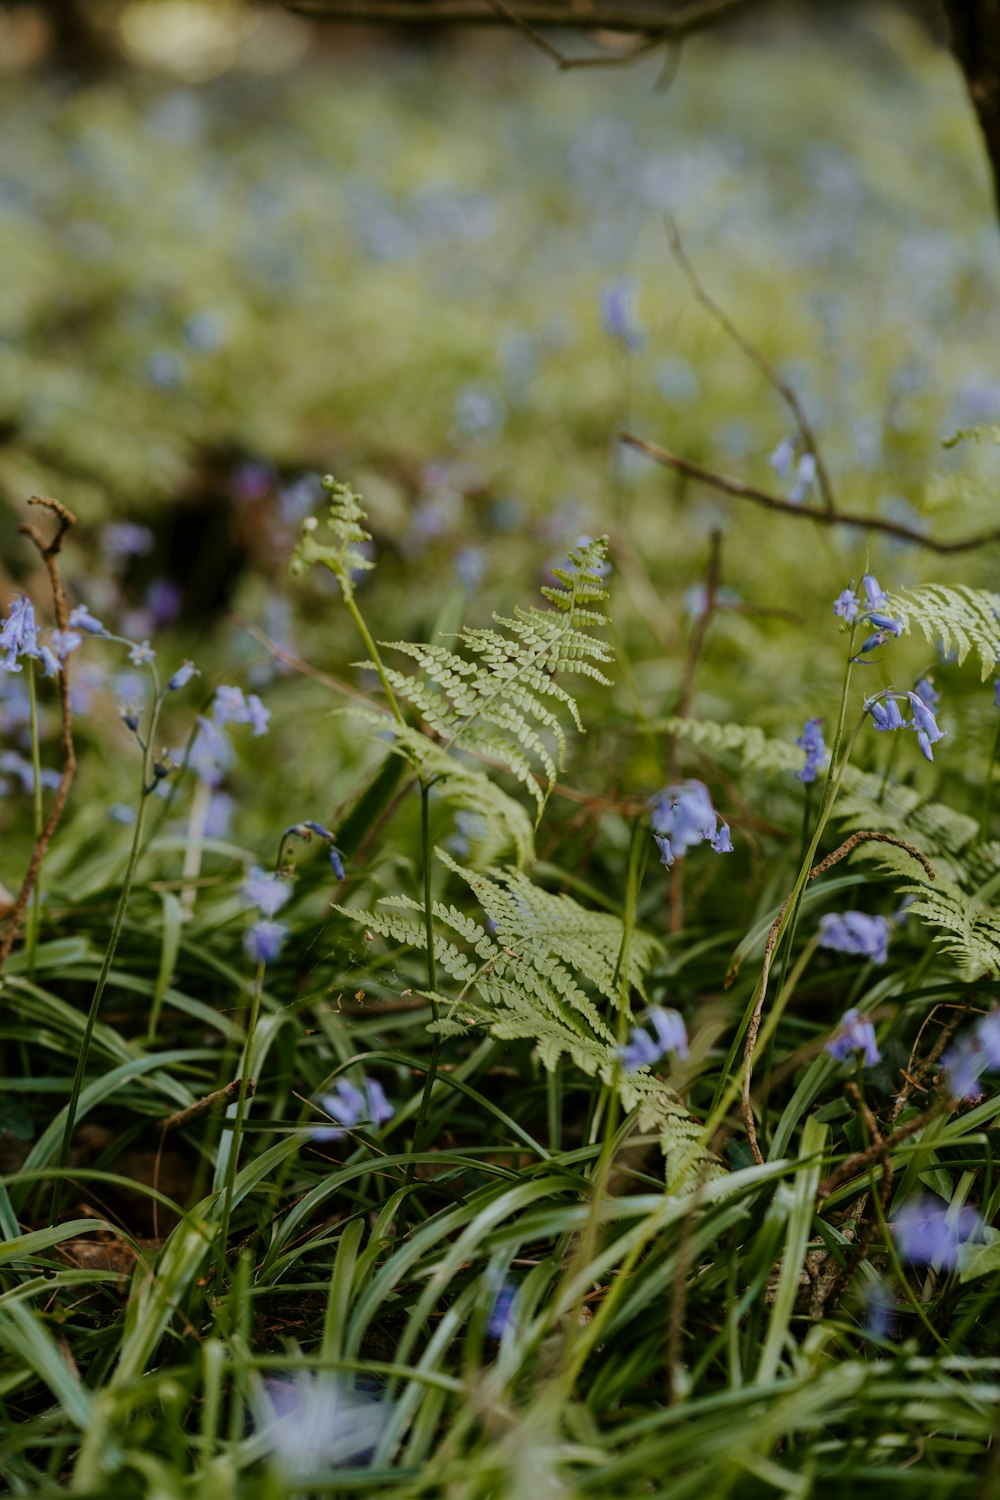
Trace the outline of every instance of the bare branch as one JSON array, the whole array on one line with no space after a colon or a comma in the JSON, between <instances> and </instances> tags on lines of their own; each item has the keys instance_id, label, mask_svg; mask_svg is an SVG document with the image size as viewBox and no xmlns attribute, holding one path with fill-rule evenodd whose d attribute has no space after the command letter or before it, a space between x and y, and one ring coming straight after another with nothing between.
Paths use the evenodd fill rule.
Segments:
<instances>
[{"instance_id":1,"label":"bare branch","mask_svg":"<svg viewBox=\"0 0 1000 1500\"><path fill-rule=\"evenodd\" d=\"M836 511L831 481L814 430L794 389L750 339L739 330L722 308L706 291L686 253L677 223L668 213L663 219L672 254L687 282L695 299L761 372L787 406L796 424L801 442L815 462L817 482L826 512L831 515Z\"/></svg>"},{"instance_id":2,"label":"bare branch","mask_svg":"<svg viewBox=\"0 0 1000 1500\"><path fill-rule=\"evenodd\" d=\"M586 9L556 0L525 0L517 6L518 22L533 29L550 27L570 31L612 31L655 34L665 39L676 39L707 28L752 4L756 0L696 0L673 7L645 4L616 6L609 3ZM289 9L313 20L372 25L496 25L513 24L511 18L489 0L290 0Z\"/></svg>"},{"instance_id":3,"label":"bare branch","mask_svg":"<svg viewBox=\"0 0 1000 1500\"><path fill-rule=\"evenodd\" d=\"M885 519L838 511L830 513L818 506L800 505L729 476L721 475L633 433L622 432L620 440L667 467L700 481L716 491L783 514L814 521L827 526L849 526L893 536L938 554L947 555L971 551L1000 539L1000 528L953 541L938 540L906 525Z\"/></svg>"}]
</instances>

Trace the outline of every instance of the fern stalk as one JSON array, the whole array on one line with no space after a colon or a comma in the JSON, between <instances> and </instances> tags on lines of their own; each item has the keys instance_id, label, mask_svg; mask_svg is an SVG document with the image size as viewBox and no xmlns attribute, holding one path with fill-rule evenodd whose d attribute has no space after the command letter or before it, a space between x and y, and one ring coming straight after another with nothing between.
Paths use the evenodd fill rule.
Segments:
<instances>
[{"instance_id":1,"label":"fern stalk","mask_svg":"<svg viewBox=\"0 0 1000 1500\"><path fill-rule=\"evenodd\" d=\"M431 877L431 850L429 824L429 808L430 782L420 779L421 808L421 854L423 878L423 910L426 939L428 988L433 1021L437 1022L439 1018ZM442 1038L435 1029L428 1069L425 1075L419 1111L414 1131L414 1153L423 1149L431 1098L438 1069Z\"/></svg>"},{"instance_id":2,"label":"fern stalk","mask_svg":"<svg viewBox=\"0 0 1000 1500\"><path fill-rule=\"evenodd\" d=\"M33 804L34 836L36 845L41 841L44 824L41 772L40 740L37 698L36 667L35 659L29 658L27 664L27 679L29 703L29 720L33 782ZM41 872L40 867L32 890L25 931L26 972L29 979L34 977L40 915Z\"/></svg>"}]
</instances>

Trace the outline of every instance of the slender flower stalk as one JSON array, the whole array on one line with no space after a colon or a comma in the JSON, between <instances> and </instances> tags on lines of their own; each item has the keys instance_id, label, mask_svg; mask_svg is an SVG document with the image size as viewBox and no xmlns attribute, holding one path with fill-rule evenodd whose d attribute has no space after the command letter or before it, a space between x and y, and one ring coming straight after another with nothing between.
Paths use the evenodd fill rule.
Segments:
<instances>
[{"instance_id":1,"label":"slender flower stalk","mask_svg":"<svg viewBox=\"0 0 1000 1500\"><path fill-rule=\"evenodd\" d=\"M27 676L29 703L29 724L31 744L31 760L33 775L33 806L34 834L36 846L41 839L44 826L44 818L40 739L35 660L29 658ZM26 969L29 979L34 977L40 919L40 890L41 868L40 864L32 891L25 927L25 949Z\"/></svg>"}]
</instances>

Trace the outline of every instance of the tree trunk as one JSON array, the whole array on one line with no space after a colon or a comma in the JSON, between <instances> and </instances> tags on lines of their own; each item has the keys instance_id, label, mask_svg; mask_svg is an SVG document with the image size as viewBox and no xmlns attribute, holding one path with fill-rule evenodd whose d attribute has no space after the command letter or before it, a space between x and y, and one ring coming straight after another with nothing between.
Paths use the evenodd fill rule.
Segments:
<instances>
[{"instance_id":1,"label":"tree trunk","mask_svg":"<svg viewBox=\"0 0 1000 1500\"><path fill-rule=\"evenodd\" d=\"M996 206L1000 213L1000 0L942 0L949 24L951 47L965 77L970 97L978 117L992 174Z\"/></svg>"}]
</instances>

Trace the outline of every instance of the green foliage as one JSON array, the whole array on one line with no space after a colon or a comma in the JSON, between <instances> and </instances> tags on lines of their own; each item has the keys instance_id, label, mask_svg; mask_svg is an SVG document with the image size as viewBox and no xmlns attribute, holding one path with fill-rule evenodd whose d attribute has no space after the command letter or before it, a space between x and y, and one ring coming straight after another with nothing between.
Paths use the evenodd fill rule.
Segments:
<instances>
[{"instance_id":1,"label":"green foliage","mask_svg":"<svg viewBox=\"0 0 1000 1500\"><path fill-rule=\"evenodd\" d=\"M974 589L961 585L949 586L925 585L920 588L889 596L886 608L889 613L900 617L907 629L912 624L919 626L928 642L939 645L946 655L954 653L960 666L973 648L979 656L982 682L996 672L1000 659L1000 594L984 589Z\"/></svg>"},{"instance_id":2,"label":"green foliage","mask_svg":"<svg viewBox=\"0 0 1000 1500\"><path fill-rule=\"evenodd\" d=\"M362 549L372 541L372 533L364 528L368 517L361 504L361 497L347 484L337 482L328 474L322 481L324 490L331 496L329 510L324 525L332 540L321 540L321 524L315 516L303 521L301 538L292 555L291 568L293 575L300 576L311 566L322 565L335 577L346 599L354 598L355 575L373 569L375 564Z\"/></svg>"},{"instance_id":3,"label":"green foliage","mask_svg":"<svg viewBox=\"0 0 1000 1500\"><path fill-rule=\"evenodd\" d=\"M457 636L468 657L441 645L397 641L379 643L412 658L423 672L421 677L383 669L395 696L415 708L427 729L450 751L462 749L486 761L499 762L531 793L539 819L565 757L566 735L556 710L561 710L581 733L583 726L575 698L554 679L560 674L584 676L606 687L611 682L599 668L613 660L608 645L589 632L608 623L597 607L607 597L599 576L607 551L604 538L570 551L570 569L554 568L558 583L541 591L553 608L516 608L513 617L494 616L495 623L506 631L466 627ZM539 762L547 783L541 785L532 764Z\"/></svg>"}]
</instances>

